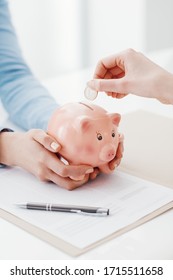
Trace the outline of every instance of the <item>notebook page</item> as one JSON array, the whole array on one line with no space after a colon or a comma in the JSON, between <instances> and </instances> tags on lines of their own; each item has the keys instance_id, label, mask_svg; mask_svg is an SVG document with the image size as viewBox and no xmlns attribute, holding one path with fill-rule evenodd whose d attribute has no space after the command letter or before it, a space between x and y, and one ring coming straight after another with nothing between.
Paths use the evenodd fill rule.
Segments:
<instances>
[{"instance_id":1,"label":"notebook page","mask_svg":"<svg viewBox=\"0 0 173 280\"><path fill-rule=\"evenodd\" d=\"M52 183L46 183L40 182L35 177L19 168L0 170L0 208L1 208L38 227L60 238L81 249L86 247L94 243L131 224L173 200L173 190L166 187L155 184L124 173L117 171L111 175L101 175L96 179L77 189L72 191L68 191L59 187ZM22 209L18 208L15 204L21 202L41 202L63 204L67 204L105 207L110 209L110 215L104 217L84 215L68 213L43 211Z\"/></svg>"}]
</instances>

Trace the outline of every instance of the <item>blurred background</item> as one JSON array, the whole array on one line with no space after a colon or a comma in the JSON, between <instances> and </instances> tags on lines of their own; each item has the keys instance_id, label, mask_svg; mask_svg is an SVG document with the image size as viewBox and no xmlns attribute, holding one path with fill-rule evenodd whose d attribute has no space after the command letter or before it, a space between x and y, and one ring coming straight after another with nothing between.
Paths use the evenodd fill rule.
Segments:
<instances>
[{"instance_id":1,"label":"blurred background","mask_svg":"<svg viewBox=\"0 0 173 280\"><path fill-rule=\"evenodd\" d=\"M173 46L173 38L172 34L173 24L173 15L172 17L173 4L172 0L98 0L9 0L12 17L24 56L33 71L39 79L45 79L66 73L79 70L86 67L94 66L100 58L120 51L128 48L132 48L145 53L156 52L164 50L166 54Z\"/></svg>"}]
</instances>

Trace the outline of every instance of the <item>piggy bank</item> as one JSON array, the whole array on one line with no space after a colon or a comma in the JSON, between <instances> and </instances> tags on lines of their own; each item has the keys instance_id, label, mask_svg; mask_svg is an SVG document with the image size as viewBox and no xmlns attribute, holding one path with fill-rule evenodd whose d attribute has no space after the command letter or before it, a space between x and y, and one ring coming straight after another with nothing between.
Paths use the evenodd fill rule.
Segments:
<instances>
[{"instance_id":1,"label":"piggy bank","mask_svg":"<svg viewBox=\"0 0 173 280\"><path fill-rule=\"evenodd\" d=\"M62 147L60 151L61 156L70 164L77 165L85 164L94 167L99 167L102 172L107 173L110 171L106 163L110 162L115 157L118 145L122 138L118 132L118 126L121 118L119 114L115 113L109 113L101 107L96 105L84 102L80 102L76 103L69 103L57 109L52 116L48 125L48 134L54 137ZM73 179L78 180L83 178L76 178L72 177Z\"/></svg>"}]
</instances>

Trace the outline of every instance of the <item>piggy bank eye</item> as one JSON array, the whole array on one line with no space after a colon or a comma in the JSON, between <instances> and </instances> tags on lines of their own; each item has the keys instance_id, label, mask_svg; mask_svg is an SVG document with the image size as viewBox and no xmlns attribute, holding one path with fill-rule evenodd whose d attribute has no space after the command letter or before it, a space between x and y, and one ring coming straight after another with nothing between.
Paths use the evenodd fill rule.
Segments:
<instances>
[{"instance_id":1,"label":"piggy bank eye","mask_svg":"<svg viewBox=\"0 0 173 280\"><path fill-rule=\"evenodd\" d=\"M102 140L102 135L99 133L97 133L97 138L99 141Z\"/></svg>"},{"instance_id":2,"label":"piggy bank eye","mask_svg":"<svg viewBox=\"0 0 173 280\"><path fill-rule=\"evenodd\" d=\"M112 132L112 137L115 137L115 132Z\"/></svg>"}]
</instances>

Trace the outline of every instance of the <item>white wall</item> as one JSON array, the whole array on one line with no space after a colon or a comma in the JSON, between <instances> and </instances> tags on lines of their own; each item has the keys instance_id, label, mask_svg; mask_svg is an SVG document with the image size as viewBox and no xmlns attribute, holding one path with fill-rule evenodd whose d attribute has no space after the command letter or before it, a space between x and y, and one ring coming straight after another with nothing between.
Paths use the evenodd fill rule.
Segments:
<instances>
[{"instance_id":1,"label":"white wall","mask_svg":"<svg viewBox=\"0 0 173 280\"><path fill-rule=\"evenodd\" d=\"M145 27L145 49L148 51L152 51L159 50L167 48L173 48L173 1L171 0L146 0L146 12L147 10L145 21L146 22Z\"/></svg>"},{"instance_id":2,"label":"white wall","mask_svg":"<svg viewBox=\"0 0 173 280\"><path fill-rule=\"evenodd\" d=\"M83 67L92 66L102 57L122 50L131 47L143 52L160 49L173 46L173 37L171 34L173 23L172 11L173 5L173 0L72 0L9 0L13 19L20 41L24 55L32 69L39 78L43 79L71 71L75 71Z\"/></svg>"},{"instance_id":3,"label":"white wall","mask_svg":"<svg viewBox=\"0 0 173 280\"><path fill-rule=\"evenodd\" d=\"M134 48L143 51L145 43L144 41L145 7L145 0L120 0L88 0L88 17L89 45L89 62L95 62L102 57L106 56L110 54L115 53L128 48Z\"/></svg>"},{"instance_id":4,"label":"white wall","mask_svg":"<svg viewBox=\"0 0 173 280\"><path fill-rule=\"evenodd\" d=\"M81 28L80 0L10 0L10 6L13 22L15 26L20 42L26 60L39 78L44 78L56 75L63 72L77 69L82 66L82 49L80 41L81 33L82 33Z\"/></svg>"}]
</instances>

